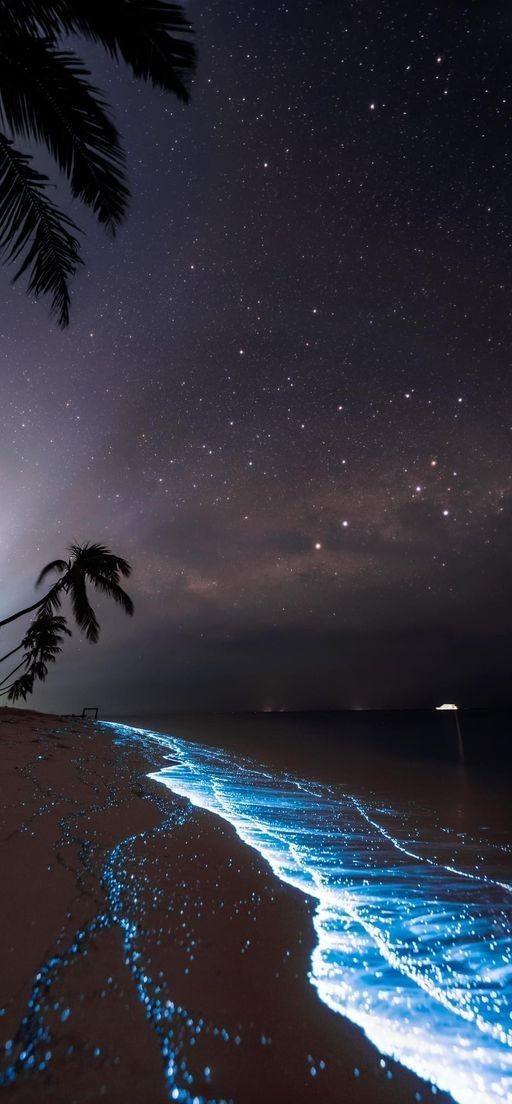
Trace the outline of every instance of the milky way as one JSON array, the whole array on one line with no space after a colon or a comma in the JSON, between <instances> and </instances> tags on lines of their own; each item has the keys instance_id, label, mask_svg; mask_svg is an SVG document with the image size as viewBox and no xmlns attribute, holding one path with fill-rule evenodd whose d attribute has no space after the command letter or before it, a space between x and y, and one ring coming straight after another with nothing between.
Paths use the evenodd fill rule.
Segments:
<instances>
[{"instance_id":1,"label":"milky way","mask_svg":"<svg viewBox=\"0 0 512 1104\"><path fill-rule=\"evenodd\" d=\"M512 338L510 124L511 19L505 4L415 3L262 3L248 6L220 1L190 5L199 51L198 73L188 109L142 86L87 47L96 82L107 92L127 146L133 198L131 216L113 244L78 210L86 266L76 283L70 329L62 334L49 322L44 303L33 303L2 274L1 542L2 604L8 613L28 597L41 562L60 555L68 539L103 539L133 562L137 615L132 624L100 606L104 628L101 651L75 639L34 705L73 708L92 694L105 710L202 706L220 708L434 704L444 698L470 704L507 700L510 647L511 426L510 343Z\"/></svg>"}]
</instances>

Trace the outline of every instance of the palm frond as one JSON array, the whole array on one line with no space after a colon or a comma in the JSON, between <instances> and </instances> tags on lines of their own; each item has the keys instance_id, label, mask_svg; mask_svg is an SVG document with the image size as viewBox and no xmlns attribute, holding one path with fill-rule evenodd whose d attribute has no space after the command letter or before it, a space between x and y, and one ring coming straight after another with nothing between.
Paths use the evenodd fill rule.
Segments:
<instances>
[{"instance_id":1,"label":"palm frond","mask_svg":"<svg viewBox=\"0 0 512 1104\"><path fill-rule=\"evenodd\" d=\"M30 671L19 677L11 686L0 692L2 694L7 693L8 700L14 702L21 699L26 700L29 695L33 692L35 677Z\"/></svg>"},{"instance_id":2,"label":"palm frond","mask_svg":"<svg viewBox=\"0 0 512 1104\"><path fill-rule=\"evenodd\" d=\"M64 616L45 612L39 614L30 625L21 643L27 650L44 647L58 647L62 642L63 635L71 636L72 634L68 627Z\"/></svg>"},{"instance_id":3,"label":"palm frond","mask_svg":"<svg viewBox=\"0 0 512 1104\"><path fill-rule=\"evenodd\" d=\"M52 204L45 193L48 178L35 171L31 166L31 159L18 151L4 135L0 133L0 247L4 250L9 261L22 260L14 279L29 271L28 289L37 296L47 294L51 295L51 313L57 316L59 326L68 325L70 298L68 281L75 273L80 262L77 240L70 231L77 229L72 221Z\"/></svg>"},{"instance_id":4,"label":"palm frond","mask_svg":"<svg viewBox=\"0 0 512 1104\"><path fill-rule=\"evenodd\" d=\"M112 553L108 547L100 543L87 542L83 544L73 543L68 548L70 560L57 559L46 564L40 573L36 585L45 579L47 575L56 572L61 576L41 602L40 611L24 641L28 645L33 627L39 625L37 632L41 635L43 617L47 618L53 635L57 631L60 622L65 624L65 620L56 616L55 611L60 608L63 595L67 594L70 598L75 619L91 643L98 642L100 629L95 613L90 604L86 585L90 583L120 606L127 615L134 615L133 601L120 585L120 578L131 575L131 565L123 558Z\"/></svg>"},{"instance_id":5,"label":"palm frond","mask_svg":"<svg viewBox=\"0 0 512 1104\"><path fill-rule=\"evenodd\" d=\"M88 81L89 71L74 53L59 50L48 39L19 35L11 37L3 35L0 39L0 118L15 133L28 140L34 139L46 145L62 171L68 177L73 195L92 209L101 223L113 233L125 214L129 194L124 179L124 160L116 128L108 116L100 93Z\"/></svg>"},{"instance_id":6,"label":"palm frond","mask_svg":"<svg viewBox=\"0 0 512 1104\"><path fill-rule=\"evenodd\" d=\"M82 545L74 544L69 546L68 550L73 558L88 574L92 582L94 582L94 573L98 571L102 574L112 577L117 581L120 574L128 578L131 574L131 565L124 559L112 553L108 547L99 543L87 543Z\"/></svg>"},{"instance_id":7,"label":"palm frond","mask_svg":"<svg viewBox=\"0 0 512 1104\"><path fill-rule=\"evenodd\" d=\"M34 619L23 638L21 646L25 649L23 660L0 683L0 694L8 694L9 700L25 699L32 692L35 681L44 681L48 674L49 665L54 663L61 652L64 636L71 636L65 617L43 610ZM26 670L12 683L5 688L5 683L23 666Z\"/></svg>"},{"instance_id":8,"label":"palm frond","mask_svg":"<svg viewBox=\"0 0 512 1104\"><path fill-rule=\"evenodd\" d=\"M62 600L62 587L58 584L52 588L45 597L45 599L40 608L41 613L51 613L61 608Z\"/></svg>"},{"instance_id":9,"label":"palm frond","mask_svg":"<svg viewBox=\"0 0 512 1104\"><path fill-rule=\"evenodd\" d=\"M113 599L114 602L122 608L127 615L133 616L134 612L134 605L132 600L122 587L107 577L97 573L94 578L94 583L96 587L100 592Z\"/></svg>"},{"instance_id":10,"label":"palm frond","mask_svg":"<svg viewBox=\"0 0 512 1104\"><path fill-rule=\"evenodd\" d=\"M36 581L35 587L38 587L44 580L48 574L55 572L62 575L67 570L69 566L68 562L61 559L56 559L56 560L49 562L41 571Z\"/></svg>"},{"instance_id":11,"label":"palm frond","mask_svg":"<svg viewBox=\"0 0 512 1104\"><path fill-rule=\"evenodd\" d=\"M191 26L181 5L160 0L106 0L102 3L85 0L21 0L0 0L0 9L3 21L5 11L7 27L11 26L16 33L42 33L52 38L62 33L83 36L103 46L113 58L123 58L135 76L174 94L185 103L189 96L183 77L195 69L195 50L190 40Z\"/></svg>"},{"instance_id":12,"label":"palm frond","mask_svg":"<svg viewBox=\"0 0 512 1104\"><path fill-rule=\"evenodd\" d=\"M99 625L94 612L88 600L84 577L82 573L75 569L71 570L67 589L70 595L73 613L78 625L85 633L87 639L92 643L96 643L99 638Z\"/></svg>"},{"instance_id":13,"label":"palm frond","mask_svg":"<svg viewBox=\"0 0 512 1104\"><path fill-rule=\"evenodd\" d=\"M4 34L24 34L41 35L51 37L59 33L60 21L57 10L63 6L59 0L55 3L50 2L39 5L39 0L22 0L15 4L8 0L0 0L0 20ZM66 0L65 6L69 6Z\"/></svg>"}]
</instances>

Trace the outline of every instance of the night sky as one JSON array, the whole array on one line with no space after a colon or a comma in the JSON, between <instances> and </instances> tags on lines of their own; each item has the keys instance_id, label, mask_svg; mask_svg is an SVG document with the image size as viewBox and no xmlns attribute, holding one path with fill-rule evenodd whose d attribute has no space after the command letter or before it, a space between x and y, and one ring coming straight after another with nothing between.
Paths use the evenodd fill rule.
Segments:
<instances>
[{"instance_id":1,"label":"night sky","mask_svg":"<svg viewBox=\"0 0 512 1104\"><path fill-rule=\"evenodd\" d=\"M77 633L44 687L30 700L34 707L63 710L98 704L103 712L190 709L429 706L444 700L480 705L511 701L512 344L512 11L507 3L477 2L259 0L257 5L218 0L190 6L200 59L189 108L135 81L98 51L80 46L111 103L127 149L133 200L129 218L113 244L63 190L58 195L84 231L84 269L75 282L70 329L62 333L48 318L46 303L35 303L0 269L2 386L0 454L2 481L1 576L5 614L32 600L35 575L72 540L102 540L133 563L134 621L98 602L103 637L94 648Z\"/></svg>"}]
</instances>

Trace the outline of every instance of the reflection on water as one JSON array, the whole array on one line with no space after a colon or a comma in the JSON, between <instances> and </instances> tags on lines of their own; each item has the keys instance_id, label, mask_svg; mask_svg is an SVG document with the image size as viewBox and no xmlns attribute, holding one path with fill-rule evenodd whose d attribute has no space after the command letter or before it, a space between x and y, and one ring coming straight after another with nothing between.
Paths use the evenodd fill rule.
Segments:
<instances>
[{"instance_id":1,"label":"reflection on water","mask_svg":"<svg viewBox=\"0 0 512 1104\"><path fill-rule=\"evenodd\" d=\"M346 754L346 782L338 765L335 781L322 776L334 772L317 769L315 781L218 747L151 732L167 763L153 777L196 805L229 820L243 840L265 857L279 878L317 899L315 925L318 942L312 957L311 979L324 1003L355 1021L379 1048L453 1096L461 1104L496 1104L512 1100L512 887L511 848L501 828L499 801L490 807L486 790L469 786L461 774L410 767L397 778L397 766L363 752ZM488 823L480 820L485 807Z\"/></svg>"}]
</instances>

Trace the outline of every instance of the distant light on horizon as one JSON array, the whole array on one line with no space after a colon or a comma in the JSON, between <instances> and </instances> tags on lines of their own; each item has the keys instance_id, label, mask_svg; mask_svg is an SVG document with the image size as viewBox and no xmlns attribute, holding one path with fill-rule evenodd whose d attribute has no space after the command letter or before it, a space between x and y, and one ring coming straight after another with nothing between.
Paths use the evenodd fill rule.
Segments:
<instances>
[{"instance_id":1,"label":"distant light on horizon","mask_svg":"<svg viewBox=\"0 0 512 1104\"><path fill-rule=\"evenodd\" d=\"M434 708L437 711L458 710L459 707L453 703L445 703L441 705Z\"/></svg>"}]
</instances>

